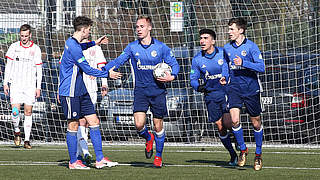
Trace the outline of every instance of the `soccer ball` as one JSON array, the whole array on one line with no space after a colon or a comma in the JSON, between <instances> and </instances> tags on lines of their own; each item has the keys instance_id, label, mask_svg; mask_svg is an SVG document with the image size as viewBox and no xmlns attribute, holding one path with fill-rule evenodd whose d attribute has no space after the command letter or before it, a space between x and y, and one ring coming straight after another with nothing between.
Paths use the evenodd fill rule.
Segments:
<instances>
[{"instance_id":1,"label":"soccer ball","mask_svg":"<svg viewBox=\"0 0 320 180\"><path fill-rule=\"evenodd\" d=\"M153 75L155 79L156 77L156 79L161 77L165 77L166 75L165 71L166 72L167 72L171 73L172 71L171 67L168 64L164 63L160 63L156 65L153 71Z\"/></svg>"}]
</instances>

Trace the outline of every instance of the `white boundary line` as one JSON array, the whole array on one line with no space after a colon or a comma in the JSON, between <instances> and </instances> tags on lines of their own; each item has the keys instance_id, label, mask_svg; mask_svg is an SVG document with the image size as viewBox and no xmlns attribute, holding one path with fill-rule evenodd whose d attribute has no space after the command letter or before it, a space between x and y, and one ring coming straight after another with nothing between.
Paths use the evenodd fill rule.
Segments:
<instances>
[{"instance_id":1,"label":"white boundary line","mask_svg":"<svg viewBox=\"0 0 320 180\"><path fill-rule=\"evenodd\" d=\"M58 166L56 165L67 163L65 162L40 162L22 161L0 161L0 166L47 166ZM225 168L244 169L252 169L252 167L250 166L240 167L230 166L226 166L220 165L222 166L212 165L200 165L194 164L196 165L176 164L165 164L164 167L190 167L209 168ZM280 167L264 166L263 169L279 169L298 170L320 170L320 167L311 168L305 167ZM151 167L152 165L148 163L143 164L143 163L136 164L134 163L130 164L126 163L122 163L124 164L119 164L119 166L136 166L147 167L145 166Z\"/></svg>"},{"instance_id":2,"label":"white boundary line","mask_svg":"<svg viewBox=\"0 0 320 180\"><path fill-rule=\"evenodd\" d=\"M226 153L226 154L228 153L227 150L165 150L165 152L174 153ZM263 154L281 154L300 155L320 155L320 152L314 152L306 150L306 151L291 152L285 151L281 152L273 151L274 152L267 151L263 151ZM64 148L58 149L59 148L47 149L36 149L36 148L29 150L27 150L23 148L0 148L0 151L67 151L67 149L62 149ZM125 150L117 149L108 149L107 152L140 152L144 151L143 149L139 150L135 150L123 149Z\"/></svg>"}]
</instances>

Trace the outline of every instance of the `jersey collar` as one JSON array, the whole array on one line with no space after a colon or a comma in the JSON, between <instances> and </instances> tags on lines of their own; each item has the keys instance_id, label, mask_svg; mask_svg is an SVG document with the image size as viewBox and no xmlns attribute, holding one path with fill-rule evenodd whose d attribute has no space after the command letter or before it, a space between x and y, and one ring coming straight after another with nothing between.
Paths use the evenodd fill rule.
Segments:
<instances>
[{"instance_id":1,"label":"jersey collar","mask_svg":"<svg viewBox=\"0 0 320 180\"><path fill-rule=\"evenodd\" d=\"M247 40L247 38L245 38L243 42L238 46L237 45L235 41L231 41L230 44L235 48L237 48L244 44L246 44Z\"/></svg>"},{"instance_id":2,"label":"jersey collar","mask_svg":"<svg viewBox=\"0 0 320 180\"><path fill-rule=\"evenodd\" d=\"M144 45L141 43L141 39L138 39L138 43L144 48L146 49L152 45L153 43L154 45L154 38L152 38L151 41L152 42L148 45Z\"/></svg>"},{"instance_id":3,"label":"jersey collar","mask_svg":"<svg viewBox=\"0 0 320 180\"><path fill-rule=\"evenodd\" d=\"M214 47L215 49L213 53L212 54L208 54L204 51L201 51L203 57L205 57L209 59L213 59L218 52L219 54L219 51L217 47Z\"/></svg>"},{"instance_id":4,"label":"jersey collar","mask_svg":"<svg viewBox=\"0 0 320 180\"><path fill-rule=\"evenodd\" d=\"M24 48L29 48L33 46L34 42L33 41L29 41L32 43L28 46L24 46L20 40L20 46Z\"/></svg>"}]
</instances>

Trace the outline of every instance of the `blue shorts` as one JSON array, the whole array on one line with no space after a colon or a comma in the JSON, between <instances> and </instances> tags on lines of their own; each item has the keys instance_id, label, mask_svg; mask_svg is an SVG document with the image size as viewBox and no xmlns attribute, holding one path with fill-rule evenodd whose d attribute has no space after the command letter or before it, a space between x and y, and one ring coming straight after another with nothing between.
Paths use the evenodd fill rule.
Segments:
<instances>
[{"instance_id":1,"label":"blue shorts","mask_svg":"<svg viewBox=\"0 0 320 180\"><path fill-rule=\"evenodd\" d=\"M147 112L149 108L149 106L152 113L153 113L153 117L156 118L163 119L163 117L167 116L166 94L166 92L164 89L160 94L156 93L152 95L151 91L152 92L156 92L154 91L153 91L149 88L142 88L138 87L140 88L135 88L134 93L133 113L134 112Z\"/></svg>"},{"instance_id":2,"label":"blue shorts","mask_svg":"<svg viewBox=\"0 0 320 180\"><path fill-rule=\"evenodd\" d=\"M221 97L216 99L212 98L205 97L205 101L207 109L208 115L208 121L211 122L215 122L219 120L223 115L223 114L228 112L227 109L227 102L226 98Z\"/></svg>"},{"instance_id":3,"label":"blue shorts","mask_svg":"<svg viewBox=\"0 0 320 180\"><path fill-rule=\"evenodd\" d=\"M82 96L73 97L59 96L62 107L64 114L65 118L69 120L76 120L88 115L96 114L94 106L88 93Z\"/></svg>"},{"instance_id":4,"label":"blue shorts","mask_svg":"<svg viewBox=\"0 0 320 180\"><path fill-rule=\"evenodd\" d=\"M241 109L243 104L244 104L248 113L251 117L255 117L260 115L262 111L260 99L260 93L257 93L253 95L245 95L245 96L238 90L233 88L229 88L231 89L228 89L228 93L229 109L233 108L237 108Z\"/></svg>"}]
</instances>

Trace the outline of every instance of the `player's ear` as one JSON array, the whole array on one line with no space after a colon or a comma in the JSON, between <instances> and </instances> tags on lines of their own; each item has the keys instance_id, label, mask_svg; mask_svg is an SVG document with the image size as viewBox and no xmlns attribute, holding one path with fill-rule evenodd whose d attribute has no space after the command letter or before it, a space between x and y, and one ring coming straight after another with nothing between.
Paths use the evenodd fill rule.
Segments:
<instances>
[{"instance_id":1,"label":"player's ear","mask_svg":"<svg viewBox=\"0 0 320 180\"><path fill-rule=\"evenodd\" d=\"M243 34L244 33L244 29L240 28L239 30L240 34Z\"/></svg>"}]
</instances>

